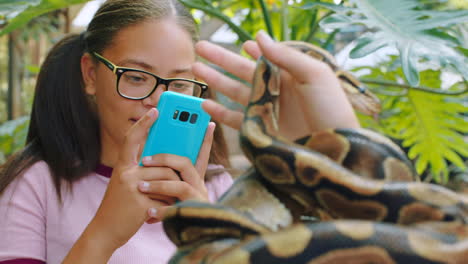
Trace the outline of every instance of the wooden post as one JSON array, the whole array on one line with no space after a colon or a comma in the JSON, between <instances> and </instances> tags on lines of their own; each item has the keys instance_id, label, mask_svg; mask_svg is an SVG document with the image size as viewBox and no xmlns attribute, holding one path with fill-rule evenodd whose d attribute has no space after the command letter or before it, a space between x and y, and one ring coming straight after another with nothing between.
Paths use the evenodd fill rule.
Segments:
<instances>
[{"instance_id":1,"label":"wooden post","mask_svg":"<svg viewBox=\"0 0 468 264\"><path fill-rule=\"evenodd\" d=\"M9 58L8 69L8 85L7 104L8 120L12 120L17 118L21 116L21 82L22 68L20 54L16 47L17 45L16 40L17 42L16 33L10 33L8 41L8 54Z\"/></svg>"}]
</instances>

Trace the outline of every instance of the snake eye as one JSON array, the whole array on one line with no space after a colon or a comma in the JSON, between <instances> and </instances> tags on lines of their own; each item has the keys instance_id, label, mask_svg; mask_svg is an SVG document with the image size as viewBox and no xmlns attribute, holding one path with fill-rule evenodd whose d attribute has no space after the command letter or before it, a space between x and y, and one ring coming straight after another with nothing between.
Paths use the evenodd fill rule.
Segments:
<instances>
[{"instance_id":1,"label":"snake eye","mask_svg":"<svg viewBox=\"0 0 468 264\"><path fill-rule=\"evenodd\" d=\"M361 86L357 86L357 90L358 89L360 93L365 93L366 92L366 88Z\"/></svg>"},{"instance_id":2,"label":"snake eye","mask_svg":"<svg viewBox=\"0 0 468 264\"><path fill-rule=\"evenodd\" d=\"M361 93L363 94L365 93L367 89L363 86L360 85L361 83L347 72L340 71L338 74L338 78L341 80L346 82L350 84Z\"/></svg>"}]
</instances>

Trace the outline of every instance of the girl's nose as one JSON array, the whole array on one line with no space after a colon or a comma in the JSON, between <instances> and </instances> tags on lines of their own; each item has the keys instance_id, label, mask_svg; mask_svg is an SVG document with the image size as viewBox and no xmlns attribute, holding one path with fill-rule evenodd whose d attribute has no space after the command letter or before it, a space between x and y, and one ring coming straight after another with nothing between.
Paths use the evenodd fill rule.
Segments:
<instances>
[{"instance_id":1,"label":"girl's nose","mask_svg":"<svg viewBox=\"0 0 468 264\"><path fill-rule=\"evenodd\" d=\"M150 96L142 100L142 103L147 107L156 107L159 101L161 94L165 91L166 91L165 87L163 84L159 84Z\"/></svg>"}]
</instances>

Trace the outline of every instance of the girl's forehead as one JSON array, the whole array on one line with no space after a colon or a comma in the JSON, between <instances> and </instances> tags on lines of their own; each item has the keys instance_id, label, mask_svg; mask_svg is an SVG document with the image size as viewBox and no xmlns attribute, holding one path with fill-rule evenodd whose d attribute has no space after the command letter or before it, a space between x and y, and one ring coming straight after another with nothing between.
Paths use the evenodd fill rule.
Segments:
<instances>
[{"instance_id":1,"label":"girl's forehead","mask_svg":"<svg viewBox=\"0 0 468 264\"><path fill-rule=\"evenodd\" d=\"M145 70L164 75L174 74L181 71L187 72L191 70L191 65L196 59L192 38L189 33L177 24L170 20L161 20L141 23L123 29L118 32L109 46L104 50L102 55L118 66L131 67Z\"/></svg>"},{"instance_id":2,"label":"girl's forehead","mask_svg":"<svg viewBox=\"0 0 468 264\"><path fill-rule=\"evenodd\" d=\"M158 20L151 20L142 22L119 30L113 38L110 45L105 49L119 53L126 52L148 54L161 53L165 53L173 51L172 53L188 51L194 52L194 44L189 33L172 19L162 19Z\"/></svg>"}]
</instances>

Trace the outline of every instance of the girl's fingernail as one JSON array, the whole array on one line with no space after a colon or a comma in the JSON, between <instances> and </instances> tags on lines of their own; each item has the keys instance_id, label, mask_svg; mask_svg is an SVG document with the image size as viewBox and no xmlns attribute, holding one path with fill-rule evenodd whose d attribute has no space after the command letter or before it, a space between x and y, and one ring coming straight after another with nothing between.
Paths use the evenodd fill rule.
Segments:
<instances>
[{"instance_id":1,"label":"girl's fingernail","mask_svg":"<svg viewBox=\"0 0 468 264\"><path fill-rule=\"evenodd\" d=\"M265 32L266 31L260 30L257 35L259 39L260 40L264 42L264 44L266 44L273 43L273 39Z\"/></svg>"},{"instance_id":2,"label":"girl's fingernail","mask_svg":"<svg viewBox=\"0 0 468 264\"><path fill-rule=\"evenodd\" d=\"M147 116L151 118L153 118L155 115L155 111L153 108L151 109L147 112Z\"/></svg>"},{"instance_id":3,"label":"girl's fingernail","mask_svg":"<svg viewBox=\"0 0 468 264\"><path fill-rule=\"evenodd\" d=\"M148 215L151 217L155 218L157 213L157 209L155 208L152 208L148 209Z\"/></svg>"},{"instance_id":4,"label":"girl's fingernail","mask_svg":"<svg viewBox=\"0 0 468 264\"><path fill-rule=\"evenodd\" d=\"M147 156L143 158L142 161L145 162L150 162L152 160L152 156Z\"/></svg>"},{"instance_id":5,"label":"girl's fingernail","mask_svg":"<svg viewBox=\"0 0 468 264\"><path fill-rule=\"evenodd\" d=\"M140 190L145 192L149 190L149 183L144 181L141 181L139 184L139 186Z\"/></svg>"}]
</instances>

